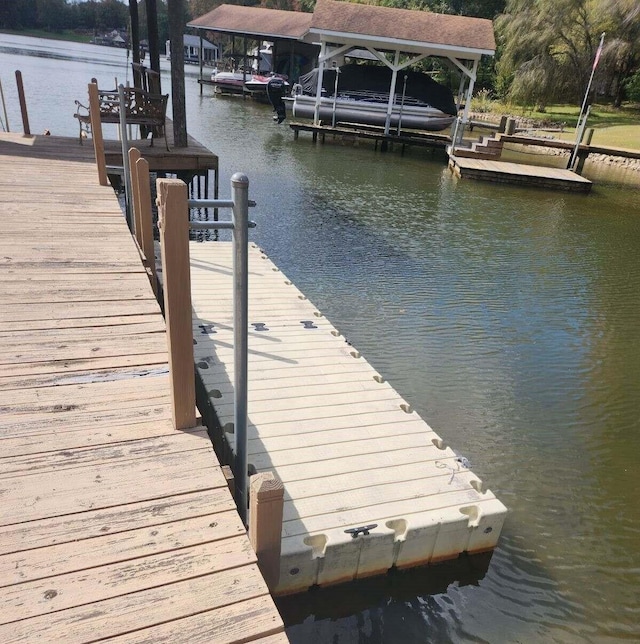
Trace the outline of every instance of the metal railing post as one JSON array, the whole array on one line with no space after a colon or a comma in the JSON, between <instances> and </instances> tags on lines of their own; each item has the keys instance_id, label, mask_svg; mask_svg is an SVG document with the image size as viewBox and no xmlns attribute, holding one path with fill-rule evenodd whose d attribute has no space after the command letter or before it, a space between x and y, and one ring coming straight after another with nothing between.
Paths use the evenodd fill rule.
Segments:
<instances>
[{"instance_id":1,"label":"metal railing post","mask_svg":"<svg viewBox=\"0 0 640 644\"><path fill-rule=\"evenodd\" d=\"M235 173L231 179L233 206L233 254L234 292L234 365L235 375L234 398L234 414L236 499L240 516L244 524L247 525L248 491L248 439L247 432L248 344L248 197L249 180L247 176L241 173Z\"/></svg>"}]
</instances>

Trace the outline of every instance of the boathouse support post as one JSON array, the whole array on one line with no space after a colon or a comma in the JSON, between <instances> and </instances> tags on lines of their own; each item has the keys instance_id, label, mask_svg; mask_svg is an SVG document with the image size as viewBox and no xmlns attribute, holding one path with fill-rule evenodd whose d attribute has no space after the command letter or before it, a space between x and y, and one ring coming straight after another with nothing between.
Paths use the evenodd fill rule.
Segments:
<instances>
[{"instance_id":1,"label":"boathouse support post","mask_svg":"<svg viewBox=\"0 0 640 644\"><path fill-rule=\"evenodd\" d=\"M93 82L88 84L89 106L89 111L91 126L91 131L94 149L95 158L98 174L99 184L103 186L108 186L108 179L104 149L104 143L102 133L102 128L99 105L98 86Z\"/></svg>"},{"instance_id":2,"label":"boathouse support post","mask_svg":"<svg viewBox=\"0 0 640 644\"><path fill-rule=\"evenodd\" d=\"M326 64L326 55L327 47L324 41L321 44L321 48L319 56L318 69L318 76L316 90L314 114L314 125L318 127L320 119L319 117L320 111L320 107L322 96L322 87L323 75Z\"/></svg>"},{"instance_id":3,"label":"boathouse support post","mask_svg":"<svg viewBox=\"0 0 640 644\"><path fill-rule=\"evenodd\" d=\"M183 37L184 27L184 0L168 0L168 13L170 42L172 106L174 144L176 148L184 148L188 147L186 115L184 56L184 41Z\"/></svg>"},{"instance_id":4,"label":"boathouse support post","mask_svg":"<svg viewBox=\"0 0 640 644\"><path fill-rule=\"evenodd\" d=\"M397 77L399 61L400 51L396 49L395 53L393 66L391 66L392 73L387 110L385 125L385 135L388 136L390 132L391 118L393 108L395 100L395 92L397 81Z\"/></svg>"},{"instance_id":5,"label":"boathouse support post","mask_svg":"<svg viewBox=\"0 0 640 644\"><path fill-rule=\"evenodd\" d=\"M15 72L16 81L23 126L23 132L25 136L31 136L29 121L28 117L27 108L21 71L17 70Z\"/></svg>"},{"instance_id":6,"label":"boathouse support post","mask_svg":"<svg viewBox=\"0 0 640 644\"><path fill-rule=\"evenodd\" d=\"M140 64L140 42L139 17L137 0L129 0L129 11L131 30L131 41L132 59L133 63Z\"/></svg>"},{"instance_id":7,"label":"boathouse support post","mask_svg":"<svg viewBox=\"0 0 640 644\"><path fill-rule=\"evenodd\" d=\"M149 58L150 68L160 74L160 66L158 26L157 5L156 0L145 0L147 23L147 28L149 47ZM159 86L157 93L162 93ZM158 76L158 82L160 85L160 76Z\"/></svg>"},{"instance_id":8,"label":"boathouse support post","mask_svg":"<svg viewBox=\"0 0 640 644\"><path fill-rule=\"evenodd\" d=\"M258 558L258 565L269 589L274 590L279 583L284 495L284 485L272 472L264 472L251 477L251 506L250 511L249 534L250 541Z\"/></svg>"},{"instance_id":9,"label":"boathouse support post","mask_svg":"<svg viewBox=\"0 0 640 644\"><path fill-rule=\"evenodd\" d=\"M195 380L194 365L189 247L188 195L187 186L183 181L176 179L157 179L158 227L160 231L161 256L163 275L164 307L168 344L172 416L175 429L184 429L196 426Z\"/></svg>"},{"instance_id":10,"label":"boathouse support post","mask_svg":"<svg viewBox=\"0 0 640 644\"><path fill-rule=\"evenodd\" d=\"M477 71L479 60L478 59L474 60L472 69L469 73L469 82L465 98L465 105L462 118L462 134L464 134L464 129L468 123L470 108L471 100L473 95L473 91L477 75Z\"/></svg>"}]
</instances>

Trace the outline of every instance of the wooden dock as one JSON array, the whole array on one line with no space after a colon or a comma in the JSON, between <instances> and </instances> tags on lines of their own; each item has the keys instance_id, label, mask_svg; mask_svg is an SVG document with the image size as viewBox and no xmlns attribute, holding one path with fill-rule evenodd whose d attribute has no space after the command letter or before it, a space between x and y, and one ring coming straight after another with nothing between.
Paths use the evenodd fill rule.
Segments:
<instances>
[{"instance_id":1,"label":"wooden dock","mask_svg":"<svg viewBox=\"0 0 640 644\"><path fill-rule=\"evenodd\" d=\"M255 245L251 246L249 256L249 464L257 472L272 472L284 483L285 495L280 576L274 592L281 594L303 591L315 584L324 585L385 572L393 566L404 568L492 549L496 545L506 513L506 509L441 439ZM228 443L233 444L233 367L232 252L230 242L190 242L194 351L199 375Z\"/></svg>"},{"instance_id":2,"label":"wooden dock","mask_svg":"<svg viewBox=\"0 0 640 644\"><path fill-rule=\"evenodd\" d=\"M167 129L167 138L171 149L168 153L162 140L157 140L152 147L149 140L130 140L130 147L137 147L149 164L151 172L203 174L209 171L213 172L215 178L214 183L217 187L219 161L217 156L190 136L188 148L176 148L173 144L172 126L168 120ZM26 138L21 133L1 134L3 146L11 146L12 154L21 157L31 157L34 153L43 159L76 161L95 164L94 148L91 139L85 140L81 145L78 137L63 137L38 135ZM105 161L108 166L122 166L122 154L120 140L104 139Z\"/></svg>"},{"instance_id":3,"label":"wooden dock","mask_svg":"<svg viewBox=\"0 0 640 644\"><path fill-rule=\"evenodd\" d=\"M298 140L300 132L311 133L313 142L325 143L327 139L341 142L363 140L373 141L377 150L381 146L382 151L392 150L397 144L403 153L405 148L413 146L430 148L434 150L443 150L450 144L451 140L448 134L410 130L395 131L385 135L383 127L370 126L359 124L340 124L332 126L325 123L318 125L305 122L291 122L290 127L294 133L294 139Z\"/></svg>"},{"instance_id":4,"label":"wooden dock","mask_svg":"<svg viewBox=\"0 0 640 644\"><path fill-rule=\"evenodd\" d=\"M540 166L507 162L496 160L467 158L456 156L450 156L449 167L456 176L499 183L505 183L540 187L552 189L580 192L589 192L592 186L592 182L569 170Z\"/></svg>"},{"instance_id":5,"label":"wooden dock","mask_svg":"<svg viewBox=\"0 0 640 644\"><path fill-rule=\"evenodd\" d=\"M287 642L282 622L256 564L256 559L203 426L174 431L171 416L165 325L112 188L98 186L92 147L50 137L0 136L0 302L0 496L3 502L0 517L0 640L4 644L35 641L77 643L117 638L124 642Z\"/></svg>"}]
</instances>

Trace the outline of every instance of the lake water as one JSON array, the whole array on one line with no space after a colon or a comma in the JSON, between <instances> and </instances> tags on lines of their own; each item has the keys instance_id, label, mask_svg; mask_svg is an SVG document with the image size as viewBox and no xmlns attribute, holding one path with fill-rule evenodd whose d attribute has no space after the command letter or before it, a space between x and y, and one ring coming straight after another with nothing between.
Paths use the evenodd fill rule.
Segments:
<instances>
[{"instance_id":1,"label":"lake water","mask_svg":"<svg viewBox=\"0 0 640 644\"><path fill-rule=\"evenodd\" d=\"M303 134L297 142L287 125L274 125L269 108L249 101L213 97L210 87L200 96L196 68L187 68L187 112L189 133L220 156L221 196L228 196L231 173L246 171L257 207L251 214L258 224L251 237L452 447L470 459L474 471L510 510L498 547L492 557L473 558L278 602L293 642L348 644L434 642L603 642L640 640L640 350L640 173L610 171L587 165L585 175L598 181L589 196L455 180L443 162L424 150L382 154L368 145L314 144ZM73 99L86 100L86 83L94 75L105 88L127 79L126 52L107 48L0 35L0 72L12 130L21 130L13 71L22 70L32 132L77 136Z\"/></svg>"}]
</instances>

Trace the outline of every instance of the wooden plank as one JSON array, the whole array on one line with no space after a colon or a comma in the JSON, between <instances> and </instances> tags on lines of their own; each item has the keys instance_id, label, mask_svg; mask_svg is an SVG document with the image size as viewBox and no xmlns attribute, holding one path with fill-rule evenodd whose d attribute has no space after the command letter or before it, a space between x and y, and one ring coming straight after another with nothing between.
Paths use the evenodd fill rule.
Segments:
<instances>
[{"instance_id":1,"label":"wooden plank","mask_svg":"<svg viewBox=\"0 0 640 644\"><path fill-rule=\"evenodd\" d=\"M46 362L36 362L20 364L5 362L2 370L3 376L0 377L0 389L9 379L13 380L18 377L47 374L69 374L83 371L102 370L138 366L166 364L167 352L138 354L133 346L128 351L133 351L132 355L116 355L86 358L79 357L72 360L66 360L62 357Z\"/></svg>"},{"instance_id":2,"label":"wooden plank","mask_svg":"<svg viewBox=\"0 0 640 644\"><path fill-rule=\"evenodd\" d=\"M186 634L178 633L172 641L211 642L214 636L216 643L224 641L222 628L229 613L223 610L219 615L216 610L257 598L263 598L260 605L264 608L269 606L264 583L255 563L240 568L225 570L191 579L179 581L169 586L163 586L134 593L13 623L0 628L0 637L5 644L27 643L36 640L51 641L60 633L64 633L65 641L71 643L93 641L97 632L103 638L110 639L140 629L145 629L134 636L155 638L158 627L167 622L180 625L185 617L193 616L207 625L206 635L199 639L187 638ZM243 621L242 615L249 606L241 604L239 629L247 628L246 633L258 638L262 633L261 628L268 616L264 612L258 615L254 612ZM271 608L272 619L265 622L269 630L282 630L282 623L277 618L277 612ZM282 640L265 640L265 644L275 644L280 641L287 642L286 638ZM256 623L255 616L260 616L263 620Z\"/></svg>"},{"instance_id":3,"label":"wooden plank","mask_svg":"<svg viewBox=\"0 0 640 644\"><path fill-rule=\"evenodd\" d=\"M260 641L260 637L282 632L283 628L281 620L270 607L272 602L269 597L262 596L227 606L218 610L209 611L189 617L159 625L155 628L131 633L121 638L122 643L151 644L171 644L181 640L191 642L208 642L214 632L216 644L239 644L252 641Z\"/></svg>"},{"instance_id":4,"label":"wooden plank","mask_svg":"<svg viewBox=\"0 0 640 644\"><path fill-rule=\"evenodd\" d=\"M166 360L166 354L157 354L148 362L136 359L127 361L134 364L109 365L104 359L101 364L104 368L96 368L95 363L91 363L85 370L80 364L77 369L71 368L66 371L56 371L45 373L36 372L31 374L4 378L0 376L0 391L14 390L27 387L32 388L53 387L71 384L84 384L117 380L134 381L149 377L154 377L168 373L168 366Z\"/></svg>"},{"instance_id":5,"label":"wooden plank","mask_svg":"<svg viewBox=\"0 0 640 644\"><path fill-rule=\"evenodd\" d=\"M69 543L0 556L0 588L58 576L93 568L131 560L231 538L247 534L235 509L222 513L183 518L179 521L130 530L115 534L111 533L92 538L84 543L80 551L77 543Z\"/></svg>"},{"instance_id":6,"label":"wooden plank","mask_svg":"<svg viewBox=\"0 0 640 644\"><path fill-rule=\"evenodd\" d=\"M215 489L195 492L146 501L128 503L105 509L83 511L61 517L46 518L0 527L0 553L7 554L34 549L42 549L45 553L47 547L66 543L71 543L79 546L81 541L110 534L114 534L180 521L184 519L232 510L236 507L230 496Z\"/></svg>"},{"instance_id":7,"label":"wooden plank","mask_svg":"<svg viewBox=\"0 0 640 644\"><path fill-rule=\"evenodd\" d=\"M118 381L98 382L90 385L76 384L62 385L55 389L46 389L42 390L26 389L14 392L6 400L0 397L0 412L14 413L55 412L66 410L73 410L81 406L103 403L112 403L115 398L122 402L132 400L141 401L148 400L149 396L158 396L167 397L168 373L138 380L134 389L129 382ZM65 402L62 406L60 402L62 398Z\"/></svg>"},{"instance_id":8,"label":"wooden plank","mask_svg":"<svg viewBox=\"0 0 640 644\"><path fill-rule=\"evenodd\" d=\"M0 322L19 322L24 321L30 323L36 320L92 319L98 317L107 317L132 315L159 314L159 307L156 301L148 300L130 300L122 297L116 300L91 302L87 303L81 302L73 302L69 303L61 302L44 303L34 306L26 306L28 303L4 303L0 310Z\"/></svg>"},{"instance_id":9,"label":"wooden plank","mask_svg":"<svg viewBox=\"0 0 640 644\"><path fill-rule=\"evenodd\" d=\"M226 486L224 477L215 465L213 452L210 445L192 451L165 455L161 460L152 455L127 461L98 464L90 468L80 467L75 469L72 476L56 476L55 488L51 488L51 477L50 473L34 474L24 478L16 477L2 478L3 504L2 523L6 525L74 513L83 510L106 508L120 505L124 499L131 503L196 491ZM209 443L208 439L203 438L202 443Z\"/></svg>"},{"instance_id":10,"label":"wooden plank","mask_svg":"<svg viewBox=\"0 0 640 644\"><path fill-rule=\"evenodd\" d=\"M86 604L172 583L178 581L255 563L256 559L245 535L236 537L146 556L128 561L113 563L102 566L92 574L82 571L59 575L52 579L37 580L7 587L1 593L4 610L0 616L0 624L5 624Z\"/></svg>"},{"instance_id":11,"label":"wooden plank","mask_svg":"<svg viewBox=\"0 0 640 644\"><path fill-rule=\"evenodd\" d=\"M0 479L10 478L18 476L36 475L51 471L59 472L63 470L106 465L153 455L161 462L166 457L183 453L185 459L189 459L189 452L200 449L205 444L209 442L205 428L198 431L171 434L164 436L120 442L114 445L92 446L88 448L76 448L53 452L45 451L41 453L0 459ZM77 472L70 472L68 476L75 476Z\"/></svg>"}]
</instances>

